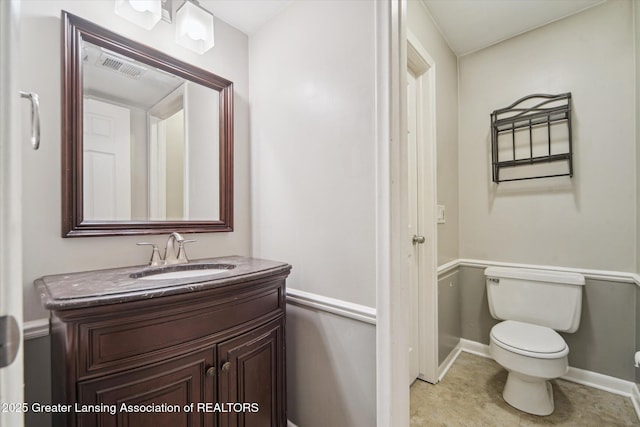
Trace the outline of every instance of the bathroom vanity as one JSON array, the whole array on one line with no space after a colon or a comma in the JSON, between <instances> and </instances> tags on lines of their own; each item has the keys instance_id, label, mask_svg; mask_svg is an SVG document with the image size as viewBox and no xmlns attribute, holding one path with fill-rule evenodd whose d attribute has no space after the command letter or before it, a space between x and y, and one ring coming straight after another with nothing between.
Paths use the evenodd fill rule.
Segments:
<instances>
[{"instance_id":1,"label":"bathroom vanity","mask_svg":"<svg viewBox=\"0 0 640 427\"><path fill-rule=\"evenodd\" d=\"M241 257L226 257L191 262L177 266L155 267L132 267L43 277L35 282L45 307L51 311L53 400L59 412L53 412L54 426L154 426L249 426L286 426L285 361L285 280L291 269L289 264Z\"/></svg>"}]
</instances>

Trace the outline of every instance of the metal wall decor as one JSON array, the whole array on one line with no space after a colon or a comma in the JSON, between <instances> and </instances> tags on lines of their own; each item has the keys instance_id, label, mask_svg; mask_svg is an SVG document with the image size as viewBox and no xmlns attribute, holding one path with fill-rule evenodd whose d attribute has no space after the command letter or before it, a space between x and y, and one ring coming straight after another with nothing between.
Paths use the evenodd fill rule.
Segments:
<instances>
[{"instance_id":1,"label":"metal wall decor","mask_svg":"<svg viewBox=\"0 0 640 427\"><path fill-rule=\"evenodd\" d=\"M492 180L497 183L503 182L560 176L573 177L571 115L571 92L557 95L543 94L529 95L518 100L508 107L496 110L491 115ZM559 167L548 167L543 164L562 162ZM522 168L516 173L512 173L514 168ZM558 135L552 136L552 128Z\"/></svg>"}]
</instances>

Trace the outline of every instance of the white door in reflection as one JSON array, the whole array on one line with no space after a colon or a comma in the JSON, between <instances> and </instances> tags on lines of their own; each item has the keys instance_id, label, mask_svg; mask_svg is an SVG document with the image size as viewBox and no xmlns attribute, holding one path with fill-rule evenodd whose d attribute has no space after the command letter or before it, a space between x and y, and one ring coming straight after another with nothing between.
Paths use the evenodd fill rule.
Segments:
<instances>
[{"instance_id":1,"label":"white door in reflection","mask_svg":"<svg viewBox=\"0 0 640 427\"><path fill-rule=\"evenodd\" d=\"M131 162L130 133L130 109L94 99L85 98L83 105L84 111L83 156L83 174L84 196L83 202L84 220L131 220Z\"/></svg>"}]
</instances>

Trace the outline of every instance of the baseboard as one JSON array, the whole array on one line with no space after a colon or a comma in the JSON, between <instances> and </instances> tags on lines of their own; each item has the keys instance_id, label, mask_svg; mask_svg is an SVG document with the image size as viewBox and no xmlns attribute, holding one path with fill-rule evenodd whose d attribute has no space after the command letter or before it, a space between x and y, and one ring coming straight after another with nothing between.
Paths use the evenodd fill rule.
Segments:
<instances>
[{"instance_id":1,"label":"baseboard","mask_svg":"<svg viewBox=\"0 0 640 427\"><path fill-rule=\"evenodd\" d=\"M561 378L569 381L599 389L613 393L629 397L632 397L636 384L632 382L594 372L572 367L569 367L569 371Z\"/></svg>"},{"instance_id":2,"label":"baseboard","mask_svg":"<svg viewBox=\"0 0 640 427\"><path fill-rule=\"evenodd\" d=\"M489 346L475 341L464 339L460 340L461 349L462 351L483 357L488 358L492 358L489 352Z\"/></svg>"},{"instance_id":3,"label":"baseboard","mask_svg":"<svg viewBox=\"0 0 640 427\"><path fill-rule=\"evenodd\" d=\"M576 368L570 367L568 372L562 379L591 387L630 398L640 421L640 392L636 383L597 373Z\"/></svg>"},{"instance_id":4,"label":"baseboard","mask_svg":"<svg viewBox=\"0 0 640 427\"><path fill-rule=\"evenodd\" d=\"M637 383L633 389L631 399L635 409L637 415L640 421L640 387Z\"/></svg>"},{"instance_id":5,"label":"baseboard","mask_svg":"<svg viewBox=\"0 0 640 427\"><path fill-rule=\"evenodd\" d=\"M640 403L640 393L638 390L637 385L633 382L586 370L570 367L568 373L560 378L562 379L594 388L631 398L633 402L640 419L640 413L639 409ZM491 358L488 345L461 338L461 350L473 354L484 357Z\"/></svg>"},{"instance_id":6,"label":"baseboard","mask_svg":"<svg viewBox=\"0 0 640 427\"><path fill-rule=\"evenodd\" d=\"M459 355L462 350L462 346L460 340L458 343L445 359L442 364L438 367L439 373L438 377L438 381L442 381L445 376Z\"/></svg>"}]
</instances>

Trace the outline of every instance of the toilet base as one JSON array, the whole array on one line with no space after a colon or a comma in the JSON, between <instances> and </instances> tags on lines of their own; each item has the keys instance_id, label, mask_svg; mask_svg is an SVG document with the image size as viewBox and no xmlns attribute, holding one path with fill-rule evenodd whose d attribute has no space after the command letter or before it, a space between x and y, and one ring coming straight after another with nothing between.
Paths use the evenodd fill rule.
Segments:
<instances>
[{"instance_id":1,"label":"toilet base","mask_svg":"<svg viewBox=\"0 0 640 427\"><path fill-rule=\"evenodd\" d=\"M554 404L552 387L549 381L539 378L532 377L510 371L503 392L503 398L507 403L515 408L528 413L541 416L550 415L554 410Z\"/></svg>"}]
</instances>

